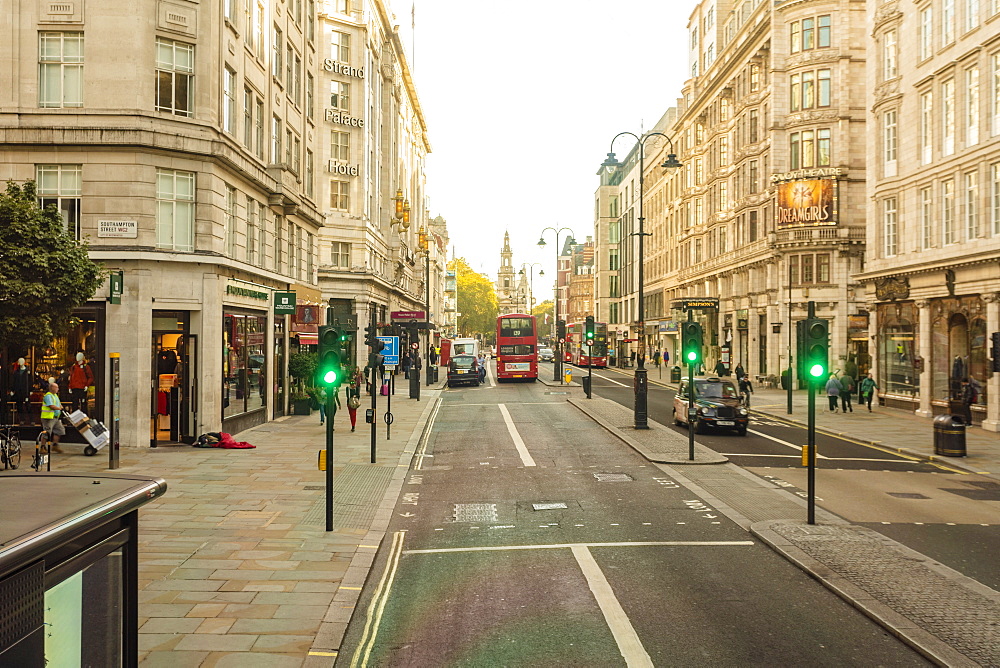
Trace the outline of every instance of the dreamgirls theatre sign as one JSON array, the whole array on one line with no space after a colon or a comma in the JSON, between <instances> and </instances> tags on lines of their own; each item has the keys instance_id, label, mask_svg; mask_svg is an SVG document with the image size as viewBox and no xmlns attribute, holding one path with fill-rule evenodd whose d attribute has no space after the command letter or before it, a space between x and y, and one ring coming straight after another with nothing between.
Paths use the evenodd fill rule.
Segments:
<instances>
[{"instance_id":1,"label":"dreamgirls theatre sign","mask_svg":"<svg viewBox=\"0 0 1000 668\"><path fill-rule=\"evenodd\" d=\"M836 225L838 220L837 176L843 175L841 168L827 168L829 169L801 170L772 176L772 183L777 183L776 212L775 220L777 228Z\"/></svg>"}]
</instances>

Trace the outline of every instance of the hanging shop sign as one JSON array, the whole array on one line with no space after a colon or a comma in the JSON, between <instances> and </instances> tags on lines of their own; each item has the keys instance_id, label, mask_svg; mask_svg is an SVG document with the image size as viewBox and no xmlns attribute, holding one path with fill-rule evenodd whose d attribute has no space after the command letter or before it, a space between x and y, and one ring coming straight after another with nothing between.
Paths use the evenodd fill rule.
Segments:
<instances>
[{"instance_id":1,"label":"hanging shop sign","mask_svg":"<svg viewBox=\"0 0 1000 668\"><path fill-rule=\"evenodd\" d=\"M274 293L273 308L273 313L276 315L295 314L296 310L296 293L287 291L281 292L277 291Z\"/></svg>"},{"instance_id":2,"label":"hanging shop sign","mask_svg":"<svg viewBox=\"0 0 1000 668\"><path fill-rule=\"evenodd\" d=\"M675 299L671 301L671 308L675 310L702 310L713 309L718 310L719 306L719 302L718 298L704 297L706 298L687 298Z\"/></svg>"},{"instance_id":3,"label":"hanging shop sign","mask_svg":"<svg viewBox=\"0 0 1000 668\"><path fill-rule=\"evenodd\" d=\"M313 305L298 305L295 310L290 331L296 333L318 333L319 320L321 315L319 306Z\"/></svg>"},{"instance_id":4,"label":"hanging shop sign","mask_svg":"<svg viewBox=\"0 0 1000 668\"><path fill-rule=\"evenodd\" d=\"M133 220L98 220L98 238L137 238L137 221Z\"/></svg>"},{"instance_id":5,"label":"hanging shop sign","mask_svg":"<svg viewBox=\"0 0 1000 668\"><path fill-rule=\"evenodd\" d=\"M876 294L876 298L881 301L891 301L908 299L910 290L909 281L907 277L888 276L881 278L875 280Z\"/></svg>"},{"instance_id":6,"label":"hanging shop sign","mask_svg":"<svg viewBox=\"0 0 1000 668\"><path fill-rule=\"evenodd\" d=\"M355 118L335 109L325 109L325 120L331 123L361 128L365 127L365 123L364 119Z\"/></svg>"},{"instance_id":7,"label":"hanging shop sign","mask_svg":"<svg viewBox=\"0 0 1000 668\"><path fill-rule=\"evenodd\" d=\"M109 275L109 291L108 302L112 304L121 304L121 300L123 293L123 271L119 271Z\"/></svg>"},{"instance_id":8,"label":"hanging shop sign","mask_svg":"<svg viewBox=\"0 0 1000 668\"><path fill-rule=\"evenodd\" d=\"M392 311L390 314L390 319L394 321L405 320L413 320L422 321L426 319L426 311Z\"/></svg>"},{"instance_id":9,"label":"hanging shop sign","mask_svg":"<svg viewBox=\"0 0 1000 668\"><path fill-rule=\"evenodd\" d=\"M869 314L851 314L847 316L848 320L848 329L862 329L867 330L869 325Z\"/></svg>"},{"instance_id":10,"label":"hanging shop sign","mask_svg":"<svg viewBox=\"0 0 1000 668\"><path fill-rule=\"evenodd\" d=\"M343 164L331 159L328 162L327 167L327 171L334 174L349 176L357 176L359 173L359 165L351 165Z\"/></svg>"},{"instance_id":11,"label":"hanging shop sign","mask_svg":"<svg viewBox=\"0 0 1000 668\"><path fill-rule=\"evenodd\" d=\"M778 228L827 225L836 225L836 181L832 179L815 179L784 182L777 185L776 224Z\"/></svg>"}]
</instances>

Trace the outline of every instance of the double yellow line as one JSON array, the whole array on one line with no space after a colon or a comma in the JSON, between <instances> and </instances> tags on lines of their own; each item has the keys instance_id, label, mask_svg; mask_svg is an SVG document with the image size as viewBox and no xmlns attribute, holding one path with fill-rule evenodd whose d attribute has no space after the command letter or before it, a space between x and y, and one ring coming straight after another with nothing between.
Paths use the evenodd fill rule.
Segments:
<instances>
[{"instance_id":1,"label":"double yellow line","mask_svg":"<svg viewBox=\"0 0 1000 668\"><path fill-rule=\"evenodd\" d=\"M366 622L361 639L350 664L351 668L359 668L367 666L374 644L385 608L398 567L399 561L403 551L403 541L406 531L398 531L393 534L393 540L390 549L387 563L381 578L367 610Z\"/></svg>"}]
</instances>

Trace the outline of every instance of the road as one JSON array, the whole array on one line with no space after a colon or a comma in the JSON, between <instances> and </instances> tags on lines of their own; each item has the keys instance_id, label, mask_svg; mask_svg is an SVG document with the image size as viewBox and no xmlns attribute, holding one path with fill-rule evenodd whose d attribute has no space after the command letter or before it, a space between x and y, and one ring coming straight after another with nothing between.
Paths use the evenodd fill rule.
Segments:
<instances>
[{"instance_id":1,"label":"road","mask_svg":"<svg viewBox=\"0 0 1000 668\"><path fill-rule=\"evenodd\" d=\"M927 666L921 657L722 515L693 493L565 402L564 391L536 384L505 384L446 390L431 430L418 449L386 537L360 600L337 659L337 666L470 666L853 665Z\"/></svg>"},{"instance_id":2,"label":"road","mask_svg":"<svg viewBox=\"0 0 1000 668\"><path fill-rule=\"evenodd\" d=\"M874 529L993 588L1000 589L1000 569L995 555L1000 553L1000 484L986 477L969 474L840 437L817 433L817 504L850 521ZM768 480L793 488L804 496L807 470L801 465L801 445L807 441L804 427L780 418L765 415L751 409L751 427L746 438L725 432L697 435L697 442L729 457L731 461ZM594 370L594 393L629 407L633 406L632 375L614 369ZM674 392L651 372L648 403L649 417L686 435L686 428L673 426L671 410ZM783 406L774 406L775 411L784 411Z\"/></svg>"}]
</instances>

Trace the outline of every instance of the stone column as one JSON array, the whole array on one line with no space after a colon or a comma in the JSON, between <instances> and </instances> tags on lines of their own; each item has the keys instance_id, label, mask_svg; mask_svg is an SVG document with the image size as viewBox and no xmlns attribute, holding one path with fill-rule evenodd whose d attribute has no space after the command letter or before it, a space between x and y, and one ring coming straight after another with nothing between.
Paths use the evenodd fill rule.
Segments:
<instances>
[{"instance_id":1,"label":"stone column","mask_svg":"<svg viewBox=\"0 0 1000 668\"><path fill-rule=\"evenodd\" d=\"M994 372L987 381L987 413L982 423L983 430L996 432L1000 431L1000 373ZM983 294L982 298L986 304L987 316L987 333L1000 331L1000 292Z\"/></svg>"},{"instance_id":2,"label":"stone column","mask_svg":"<svg viewBox=\"0 0 1000 668\"><path fill-rule=\"evenodd\" d=\"M152 412L152 344L151 340L153 279L149 269L136 269L125 266L125 288L121 305L108 305L106 323L106 353L116 352L121 354L120 399L120 443L122 449L133 447L150 447L150 423Z\"/></svg>"},{"instance_id":3,"label":"stone column","mask_svg":"<svg viewBox=\"0 0 1000 668\"><path fill-rule=\"evenodd\" d=\"M931 315L930 300L922 299L915 302L918 312L918 321L919 335L917 355L923 359L924 363L923 371L919 375L919 406L915 414L922 417L929 418L934 417L931 402L932 394L931 390L932 364L934 352L932 348Z\"/></svg>"},{"instance_id":4,"label":"stone column","mask_svg":"<svg viewBox=\"0 0 1000 668\"><path fill-rule=\"evenodd\" d=\"M220 431L223 411L222 401L223 333L223 308L222 297L225 291L226 278L211 272L204 272L202 276L202 312L199 333L199 407L196 434Z\"/></svg>"}]
</instances>

